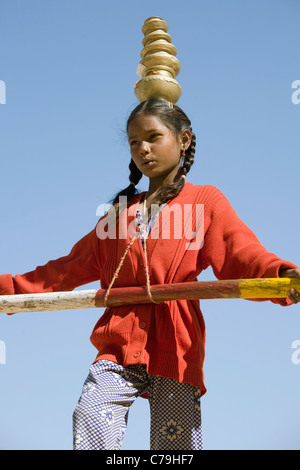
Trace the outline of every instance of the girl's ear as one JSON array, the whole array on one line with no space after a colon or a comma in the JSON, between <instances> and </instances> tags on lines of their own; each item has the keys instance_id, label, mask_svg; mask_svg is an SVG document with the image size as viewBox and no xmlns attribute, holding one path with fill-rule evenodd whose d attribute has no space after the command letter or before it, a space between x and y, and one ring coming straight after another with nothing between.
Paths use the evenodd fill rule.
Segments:
<instances>
[{"instance_id":1,"label":"girl's ear","mask_svg":"<svg viewBox=\"0 0 300 470\"><path fill-rule=\"evenodd\" d=\"M192 136L192 134L190 130L188 129L186 129L182 131L180 135L179 142L182 146L182 150L187 150L191 144Z\"/></svg>"}]
</instances>

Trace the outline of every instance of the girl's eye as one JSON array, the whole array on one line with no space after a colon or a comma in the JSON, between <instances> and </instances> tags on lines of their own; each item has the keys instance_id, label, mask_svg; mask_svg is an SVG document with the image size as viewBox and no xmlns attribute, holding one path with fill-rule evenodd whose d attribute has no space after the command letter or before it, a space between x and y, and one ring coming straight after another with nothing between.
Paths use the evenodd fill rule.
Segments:
<instances>
[{"instance_id":1,"label":"girl's eye","mask_svg":"<svg viewBox=\"0 0 300 470\"><path fill-rule=\"evenodd\" d=\"M160 136L160 134L156 133L157 134L152 134L151 137L152 140Z\"/></svg>"},{"instance_id":2,"label":"girl's eye","mask_svg":"<svg viewBox=\"0 0 300 470\"><path fill-rule=\"evenodd\" d=\"M147 139L149 142L152 141L161 136L161 134L157 133L153 134L152 133L148 139ZM135 146L139 144L139 141L133 140L129 142L130 147L131 147Z\"/></svg>"}]
</instances>

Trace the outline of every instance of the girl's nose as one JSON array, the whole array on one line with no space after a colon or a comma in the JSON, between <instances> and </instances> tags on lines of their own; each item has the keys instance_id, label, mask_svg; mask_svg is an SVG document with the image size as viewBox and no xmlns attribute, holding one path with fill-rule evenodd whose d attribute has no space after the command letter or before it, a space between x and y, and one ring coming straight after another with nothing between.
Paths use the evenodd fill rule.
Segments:
<instances>
[{"instance_id":1,"label":"girl's nose","mask_svg":"<svg viewBox=\"0 0 300 470\"><path fill-rule=\"evenodd\" d=\"M143 155L147 155L146 154L150 153L150 148L148 143L143 141L142 141L139 148L139 153Z\"/></svg>"}]
</instances>

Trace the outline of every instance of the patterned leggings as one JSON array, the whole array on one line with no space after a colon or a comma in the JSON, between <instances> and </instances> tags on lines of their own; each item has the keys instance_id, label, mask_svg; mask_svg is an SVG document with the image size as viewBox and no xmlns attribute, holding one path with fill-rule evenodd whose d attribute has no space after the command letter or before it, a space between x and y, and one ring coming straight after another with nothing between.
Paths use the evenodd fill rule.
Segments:
<instances>
[{"instance_id":1,"label":"patterned leggings","mask_svg":"<svg viewBox=\"0 0 300 470\"><path fill-rule=\"evenodd\" d=\"M202 450L201 412L200 405L200 390L188 384L179 383L174 380L155 376L150 376L147 372L144 365L135 365L125 368L111 361L101 360L92 365L87 378L83 386L82 394L73 414L74 450L120 450L126 430L129 408L138 396L148 392L151 417L150 444L151 450Z\"/></svg>"}]
</instances>

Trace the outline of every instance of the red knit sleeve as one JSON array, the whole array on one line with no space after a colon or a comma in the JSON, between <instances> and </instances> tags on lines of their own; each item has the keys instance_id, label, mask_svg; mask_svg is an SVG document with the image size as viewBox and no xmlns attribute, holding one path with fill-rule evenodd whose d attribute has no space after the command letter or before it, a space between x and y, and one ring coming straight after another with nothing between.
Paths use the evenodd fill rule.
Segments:
<instances>
[{"instance_id":1,"label":"red knit sleeve","mask_svg":"<svg viewBox=\"0 0 300 470\"><path fill-rule=\"evenodd\" d=\"M212 197L205 205L205 232L204 243L201 253L201 257L204 269L209 266L211 266L216 277L221 280L226 279L269 278L274 278L279 277L279 270L282 268L298 268L295 264L281 259L274 254L269 252L260 242L257 237L249 227L241 220L224 195L217 188L213 188L212 193ZM279 303L282 305L288 305L292 303L289 299L271 299L275 303Z\"/></svg>"},{"instance_id":2,"label":"red knit sleeve","mask_svg":"<svg viewBox=\"0 0 300 470\"><path fill-rule=\"evenodd\" d=\"M49 262L43 266L39 266L34 270L25 274L12 276L11 274L0 275L0 295L6 295L28 293L37 293L59 291L71 291L77 287L100 279L101 275L100 250L100 240L96 235L96 226L93 230L76 243L68 255Z\"/></svg>"}]
</instances>

